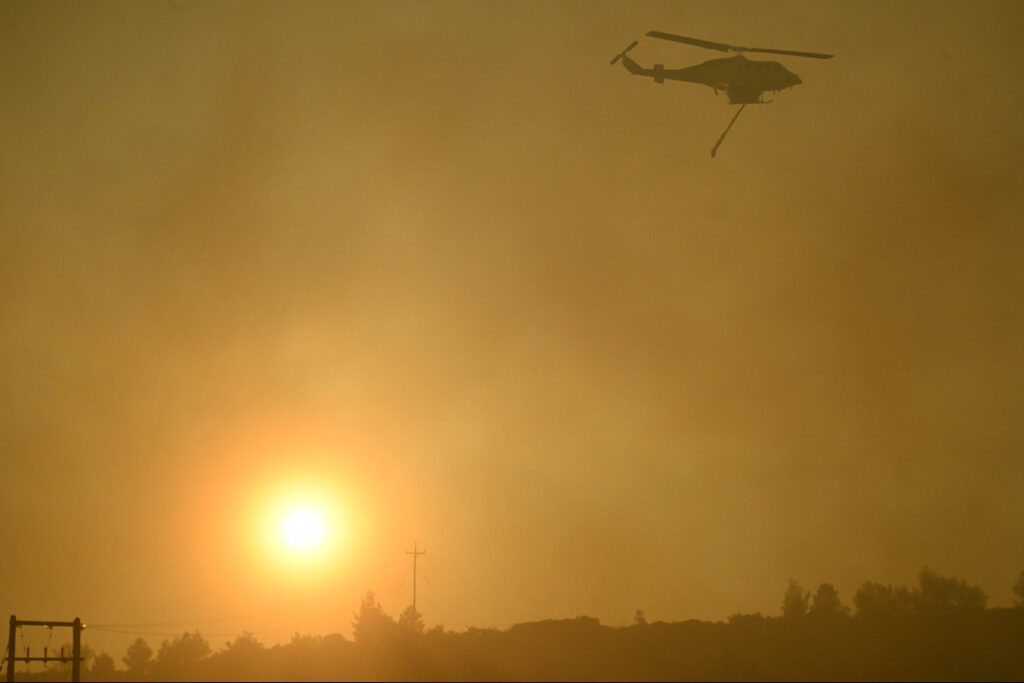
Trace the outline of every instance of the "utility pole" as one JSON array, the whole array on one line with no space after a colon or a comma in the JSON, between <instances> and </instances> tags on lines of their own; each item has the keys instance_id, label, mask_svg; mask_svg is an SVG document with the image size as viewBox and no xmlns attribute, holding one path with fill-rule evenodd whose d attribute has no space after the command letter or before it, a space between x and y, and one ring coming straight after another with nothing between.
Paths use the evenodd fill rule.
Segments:
<instances>
[{"instance_id":1,"label":"utility pole","mask_svg":"<svg viewBox=\"0 0 1024 683\"><path fill-rule=\"evenodd\" d=\"M85 628L78 616L72 622L56 621L26 620L18 620L15 615L10 615L9 627L8 654L7 662L6 681L10 683L14 682L14 662L19 661L27 662L41 661L45 664L50 661L71 662L72 666L72 681L76 683L80 680L81 642L81 631ZM50 656L45 647L43 657L31 657L27 651L25 657L17 657L15 650L15 638L18 627L25 626L41 626L49 628L60 627L70 627L73 631L72 653L70 657L64 656L63 649L60 656Z\"/></svg>"},{"instance_id":2,"label":"utility pole","mask_svg":"<svg viewBox=\"0 0 1024 683\"><path fill-rule=\"evenodd\" d=\"M416 543L414 543L414 551L404 551L413 556L413 600L412 604L414 613L414 617L419 615L416 606L416 572L418 556L426 554L426 551L418 551L418 547Z\"/></svg>"}]
</instances>

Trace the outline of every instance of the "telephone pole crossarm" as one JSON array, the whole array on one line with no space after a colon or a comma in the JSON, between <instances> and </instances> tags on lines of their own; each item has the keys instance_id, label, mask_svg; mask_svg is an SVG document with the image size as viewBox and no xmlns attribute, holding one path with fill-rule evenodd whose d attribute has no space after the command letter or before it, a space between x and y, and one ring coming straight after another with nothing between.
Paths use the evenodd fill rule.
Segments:
<instances>
[{"instance_id":1,"label":"telephone pole crossarm","mask_svg":"<svg viewBox=\"0 0 1024 683\"><path fill-rule=\"evenodd\" d=\"M71 621L18 620L15 615L11 615L9 622L9 634L6 679L7 683L14 683L14 662L50 661L71 662L72 666L71 677L73 682L77 683L80 679L81 651L81 631L85 628L79 617ZM62 651L61 656L49 657L44 647L44 657L31 657L27 651L25 657L16 657L15 642L17 629L21 626L68 627L73 629L72 644L72 653L70 657L64 656Z\"/></svg>"}]
</instances>

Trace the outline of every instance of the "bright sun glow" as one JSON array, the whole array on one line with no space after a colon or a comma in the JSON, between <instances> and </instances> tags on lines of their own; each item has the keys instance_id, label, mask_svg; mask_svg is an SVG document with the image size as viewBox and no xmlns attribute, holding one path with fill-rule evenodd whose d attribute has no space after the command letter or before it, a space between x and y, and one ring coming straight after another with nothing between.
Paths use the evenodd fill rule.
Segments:
<instances>
[{"instance_id":1,"label":"bright sun glow","mask_svg":"<svg viewBox=\"0 0 1024 683\"><path fill-rule=\"evenodd\" d=\"M309 507L301 507L289 511L283 520L282 531L285 540L293 549L304 550L314 548L323 541L325 533L325 521L321 514Z\"/></svg>"},{"instance_id":2,"label":"bright sun glow","mask_svg":"<svg viewBox=\"0 0 1024 683\"><path fill-rule=\"evenodd\" d=\"M251 486L244 514L250 534L253 566L264 576L287 582L298 581L308 587L322 578L338 576L339 571L351 563L356 546L352 540L356 537L349 492L340 482L340 478L329 468L290 464L287 472L271 467Z\"/></svg>"}]
</instances>

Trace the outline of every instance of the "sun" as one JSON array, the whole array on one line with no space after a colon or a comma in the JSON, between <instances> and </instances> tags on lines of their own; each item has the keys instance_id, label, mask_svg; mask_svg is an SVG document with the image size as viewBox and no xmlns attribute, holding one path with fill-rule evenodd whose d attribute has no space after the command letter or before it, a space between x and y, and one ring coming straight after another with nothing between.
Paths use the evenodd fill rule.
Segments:
<instances>
[{"instance_id":1,"label":"sun","mask_svg":"<svg viewBox=\"0 0 1024 683\"><path fill-rule=\"evenodd\" d=\"M283 473L275 473L253 488L247 504L248 530L254 564L284 581L300 580L307 581L322 574L336 576L337 571L351 560L356 545L353 540L359 536L352 530L359 527L353 522L350 492L327 473L294 471Z\"/></svg>"},{"instance_id":2,"label":"sun","mask_svg":"<svg viewBox=\"0 0 1024 683\"><path fill-rule=\"evenodd\" d=\"M286 513L281 525L281 532L286 543L293 549L303 551L315 548L323 543L326 529L324 517L316 509L304 506L292 509Z\"/></svg>"}]
</instances>

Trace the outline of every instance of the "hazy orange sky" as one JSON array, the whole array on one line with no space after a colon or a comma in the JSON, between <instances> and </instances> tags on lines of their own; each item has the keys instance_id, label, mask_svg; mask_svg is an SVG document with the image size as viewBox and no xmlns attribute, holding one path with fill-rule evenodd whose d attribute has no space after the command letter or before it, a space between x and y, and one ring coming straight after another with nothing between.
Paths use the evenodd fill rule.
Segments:
<instances>
[{"instance_id":1,"label":"hazy orange sky","mask_svg":"<svg viewBox=\"0 0 1024 683\"><path fill-rule=\"evenodd\" d=\"M1024 241L1021 233L1024 96L1021 2L197 2L0 3L0 316L3 520L0 607L23 618L148 625L86 631L86 642L119 658L138 631L156 648L163 636L198 627L215 645L246 628L270 644L300 633L349 632L353 613L369 588L393 616L411 602L411 546L421 544L419 606L426 622L457 630L587 614L618 626L642 608L650 620L723 619L738 611L778 614L787 580L834 583L847 604L863 580L912 584L922 565L982 585L994 606L1011 604L1011 584L1024 566ZM836 54L832 61L778 58L805 82L744 113L713 160L708 153L735 110L707 87L638 78L607 62L636 38L635 60L675 69L724 55L643 37L651 29L731 43ZM317 562L290 565L256 542L256 528L281 498L306 489L332 504L345 525L345 538Z\"/></svg>"}]
</instances>

